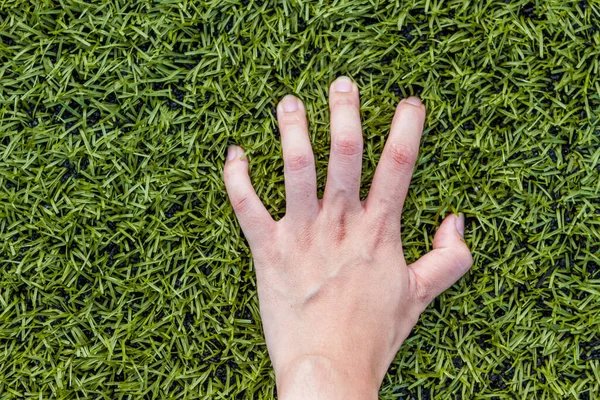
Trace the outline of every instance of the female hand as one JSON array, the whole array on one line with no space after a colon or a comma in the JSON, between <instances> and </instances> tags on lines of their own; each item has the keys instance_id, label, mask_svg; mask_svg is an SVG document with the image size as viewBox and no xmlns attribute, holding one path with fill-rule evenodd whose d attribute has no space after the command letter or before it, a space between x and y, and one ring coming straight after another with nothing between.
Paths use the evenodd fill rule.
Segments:
<instances>
[{"instance_id":1,"label":"female hand","mask_svg":"<svg viewBox=\"0 0 600 400\"><path fill-rule=\"evenodd\" d=\"M400 217L418 152L426 111L418 98L411 97L400 102L394 115L389 136L375 174L368 197L363 204L359 197L363 143L360 117L358 88L349 78L340 77L331 85L329 97L331 128L331 153L323 199L318 199L314 159L309 138L304 105L294 96L285 96L277 108L283 151L286 198L286 214L278 223L273 220L253 190L248 173L248 160L242 157L243 150L235 145L229 148L224 173L227 190L235 212L252 251L256 269L260 310L269 352L275 372L279 399L376 399L379 387L392 360L427 305L468 271L472 263L471 254L463 239L464 215L449 215L440 226L434 238L432 251L408 266L404 260L400 230Z\"/></svg>"}]
</instances>

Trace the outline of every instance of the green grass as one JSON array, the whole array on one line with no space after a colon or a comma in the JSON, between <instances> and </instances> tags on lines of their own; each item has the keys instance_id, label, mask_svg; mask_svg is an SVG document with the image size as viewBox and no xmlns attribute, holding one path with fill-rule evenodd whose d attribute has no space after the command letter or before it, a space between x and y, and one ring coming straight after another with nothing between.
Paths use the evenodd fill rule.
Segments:
<instances>
[{"instance_id":1,"label":"green grass","mask_svg":"<svg viewBox=\"0 0 600 400\"><path fill-rule=\"evenodd\" d=\"M249 153L253 180L261 198L277 218L285 213L281 151L273 110L284 93L295 93L306 102L322 191L329 152L327 86L337 75L348 74L361 88L365 144L363 187L366 193L385 140L395 105L401 97L419 93L429 111L421 152L402 222L407 260L414 260L429 249L435 228L447 213L461 210L467 214L467 238L476 259L471 273L431 305L398 355L382 385L381 398L594 399L600 391L600 128L597 123L600 110L600 3L596 1L365 1L234 1L0 1L0 399L76 399L272 399L275 385L261 329L250 253L226 197L221 172L227 144L240 143Z\"/></svg>"}]
</instances>

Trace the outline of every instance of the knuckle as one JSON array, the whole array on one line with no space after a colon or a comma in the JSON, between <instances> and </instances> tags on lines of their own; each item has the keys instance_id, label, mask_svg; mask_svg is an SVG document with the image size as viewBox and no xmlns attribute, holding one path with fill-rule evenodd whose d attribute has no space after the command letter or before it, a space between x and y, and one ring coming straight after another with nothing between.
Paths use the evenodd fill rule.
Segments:
<instances>
[{"instance_id":1,"label":"knuckle","mask_svg":"<svg viewBox=\"0 0 600 400\"><path fill-rule=\"evenodd\" d=\"M231 197L230 199L233 209L238 213L243 213L249 209L250 205L250 196L243 194L239 194Z\"/></svg>"},{"instance_id":2,"label":"knuckle","mask_svg":"<svg viewBox=\"0 0 600 400\"><path fill-rule=\"evenodd\" d=\"M426 307L432 301L434 297L433 292L434 294L434 289L433 285L429 282L422 279L417 282L416 289L414 294L418 302L422 304Z\"/></svg>"},{"instance_id":3,"label":"knuckle","mask_svg":"<svg viewBox=\"0 0 600 400\"><path fill-rule=\"evenodd\" d=\"M338 94L331 100L330 105L331 109L335 109L341 107L345 107L349 106L354 107L358 107L358 103L355 95L351 93L345 94Z\"/></svg>"},{"instance_id":4,"label":"knuckle","mask_svg":"<svg viewBox=\"0 0 600 400\"><path fill-rule=\"evenodd\" d=\"M325 223L328 241L333 245L338 245L345 241L349 233L349 222L350 214L344 200L341 199L333 204L325 212Z\"/></svg>"},{"instance_id":5,"label":"knuckle","mask_svg":"<svg viewBox=\"0 0 600 400\"><path fill-rule=\"evenodd\" d=\"M309 154L298 152L290 152L284 160L285 165L290 172L298 171L303 170L309 167L312 163L312 158Z\"/></svg>"},{"instance_id":6,"label":"knuckle","mask_svg":"<svg viewBox=\"0 0 600 400\"><path fill-rule=\"evenodd\" d=\"M235 187L235 182L239 181L243 176L244 171L236 160L231 161L226 163L223 172L223 178L227 188L229 190Z\"/></svg>"},{"instance_id":7,"label":"knuckle","mask_svg":"<svg viewBox=\"0 0 600 400\"><path fill-rule=\"evenodd\" d=\"M301 126L302 127L306 125L305 119L299 111L291 112L284 113L279 116L279 121L282 126L285 127Z\"/></svg>"},{"instance_id":8,"label":"knuckle","mask_svg":"<svg viewBox=\"0 0 600 400\"><path fill-rule=\"evenodd\" d=\"M312 226L310 222L304 224L300 224L297 228L297 244L300 250L308 250L312 245L315 239L314 230L313 232Z\"/></svg>"},{"instance_id":9,"label":"knuckle","mask_svg":"<svg viewBox=\"0 0 600 400\"><path fill-rule=\"evenodd\" d=\"M385 251L393 246L393 243L389 236L383 233L382 229L378 229L374 235L369 235L365 238L366 237L360 237L363 242L362 251L364 261L371 261L375 259L382 251Z\"/></svg>"},{"instance_id":10,"label":"knuckle","mask_svg":"<svg viewBox=\"0 0 600 400\"><path fill-rule=\"evenodd\" d=\"M324 199L325 204L323 208L325 211L325 218L332 224L331 228L334 228L340 218L341 220L345 215L353 213L354 204L351 199L350 191L346 189L341 188L333 193L329 193L326 199Z\"/></svg>"},{"instance_id":11,"label":"knuckle","mask_svg":"<svg viewBox=\"0 0 600 400\"><path fill-rule=\"evenodd\" d=\"M332 225L330 232L331 232L330 239L331 243L335 245L339 245L346 241L348 237L348 226L344 220L340 220L339 222Z\"/></svg>"},{"instance_id":12,"label":"knuckle","mask_svg":"<svg viewBox=\"0 0 600 400\"><path fill-rule=\"evenodd\" d=\"M348 134L344 134L339 138L334 141L334 151L338 154L349 156L353 156L355 155L362 154L362 149L363 145L362 142L362 138L355 138Z\"/></svg>"},{"instance_id":13,"label":"knuckle","mask_svg":"<svg viewBox=\"0 0 600 400\"><path fill-rule=\"evenodd\" d=\"M364 215L364 219L361 221L361 225L364 225L368 234L362 238L366 243L368 249L374 252L394 242L398 237L398 235L394 235L394 230L389 222L389 216L383 213L371 213Z\"/></svg>"},{"instance_id":14,"label":"knuckle","mask_svg":"<svg viewBox=\"0 0 600 400\"><path fill-rule=\"evenodd\" d=\"M391 148L389 151L389 156L394 165L398 168L404 169L413 167L416 161L417 157L417 152L413 149L408 146L404 145L396 144L392 144Z\"/></svg>"},{"instance_id":15,"label":"knuckle","mask_svg":"<svg viewBox=\"0 0 600 400\"><path fill-rule=\"evenodd\" d=\"M424 118L425 114L425 110L421 107L419 107L403 102L398 105L398 107L399 111L404 115L409 118L420 119L420 118Z\"/></svg>"},{"instance_id":16,"label":"knuckle","mask_svg":"<svg viewBox=\"0 0 600 400\"><path fill-rule=\"evenodd\" d=\"M460 246L457 250L456 254L454 256L456 265L459 265L460 269L464 272L468 271L471 267L473 263L473 257L471 251L463 241L463 246Z\"/></svg>"},{"instance_id":17,"label":"knuckle","mask_svg":"<svg viewBox=\"0 0 600 400\"><path fill-rule=\"evenodd\" d=\"M458 246L451 248L442 249L442 250L446 256L446 258L451 265L459 268L462 273L466 273L470 268L472 266L473 260L472 254L467 246L463 241Z\"/></svg>"},{"instance_id":18,"label":"knuckle","mask_svg":"<svg viewBox=\"0 0 600 400\"><path fill-rule=\"evenodd\" d=\"M393 229L391 224L388 223L389 217L388 215L383 215L376 219L377 223L371 227L371 232L374 232L375 246L375 250L397 242L400 239L399 230Z\"/></svg>"},{"instance_id":19,"label":"knuckle","mask_svg":"<svg viewBox=\"0 0 600 400\"><path fill-rule=\"evenodd\" d=\"M224 173L224 179L226 182L234 178L237 172L233 165L229 164L231 163L226 163L225 165L223 175Z\"/></svg>"}]
</instances>

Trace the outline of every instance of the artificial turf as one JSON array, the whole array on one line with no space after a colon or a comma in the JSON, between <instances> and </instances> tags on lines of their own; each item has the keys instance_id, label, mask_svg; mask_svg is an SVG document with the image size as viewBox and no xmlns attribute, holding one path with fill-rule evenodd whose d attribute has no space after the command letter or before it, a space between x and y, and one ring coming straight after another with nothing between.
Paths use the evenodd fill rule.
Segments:
<instances>
[{"instance_id":1,"label":"artificial turf","mask_svg":"<svg viewBox=\"0 0 600 400\"><path fill-rule=\"evenodd\" d=\"M600 391L600 158L599 1L590 1L300 1L225 0L99 1L0 1L0 7L0 399L76 399L269 399L275 395L274 380L261 329L251 256L226 197L221 173L227 144L238 143L247 149L255 188L274 216L285 214L281 150L274 113L274 105L285 93L295 93L306 102L322 191L329 149L327 87L337 75L349 75L360 85L365 141L363 188L366 195L398 99L411 94L420 95L429 110L421 152L402 220L406 258L411 262L429 249L435 228L449 211L467 214L466 238L475 256L472 272L430 306L397 356L382 386L381 399L508 399L595 399Z\"/></svg>"}]
</instances>

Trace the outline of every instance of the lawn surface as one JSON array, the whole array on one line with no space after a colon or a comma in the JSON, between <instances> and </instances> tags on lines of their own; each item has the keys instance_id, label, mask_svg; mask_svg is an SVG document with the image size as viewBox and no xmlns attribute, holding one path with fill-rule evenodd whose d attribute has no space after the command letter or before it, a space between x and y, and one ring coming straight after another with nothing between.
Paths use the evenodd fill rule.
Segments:
<instances>
[{"instance_id":1,"label":"lawn surface","mask_svg":"<svg viewBox=\"0 0 600 400\"><path fill-rule=\"evenodd\" d=\"M254 187L275 217L285 214L281 150L273 109L284 93L296 93L306 104L322 191L329 152L327 86L337 75L348 74L361 89L365 145L363 187L366 194L398 100L406 95L419 94L429 110L422 148L402 222L406 257L410 262L430 249L433 232L447 213L462 211L467 215L467 239L476 260L472 272L430 306L397 356L383 384L380 398L595 399L600 391L600 141L599 114L600 2L594 1L343 1L183 1L0 1L0 399L268 399L274 396L274 381L260 325L251 255L226 198L221 172L227 145L236 142L248 150Z\"/></svg>"}]
</instances>

